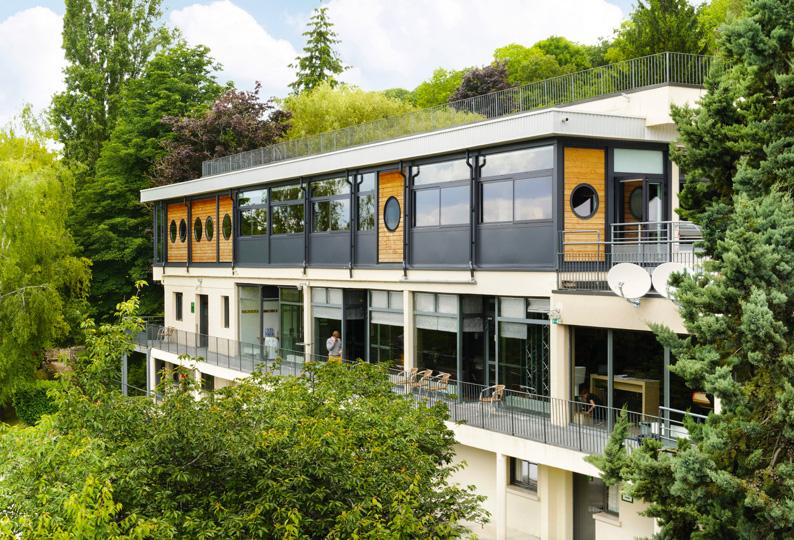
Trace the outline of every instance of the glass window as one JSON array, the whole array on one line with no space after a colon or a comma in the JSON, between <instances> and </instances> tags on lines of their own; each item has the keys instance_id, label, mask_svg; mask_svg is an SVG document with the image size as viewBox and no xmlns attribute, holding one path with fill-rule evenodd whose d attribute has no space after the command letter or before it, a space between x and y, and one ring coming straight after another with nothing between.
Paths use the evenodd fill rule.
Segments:
<instances>
[{"instance_id":1,"label":"glass window","mask_svg":"<svg viewBox=\"0 0 794 540\"><path fill-rule=\"evenodd\" d=\"M508 152L487 155L485 164L482 168L481 177L504 175L530 171L553 169L553 146L543 146L545 147L531 148Z\"/></svg>"},{"instance_id":2,"label":"glass window","mask_svg":"<svg viewBox=\"0 0 794 540\"><path fill-rule=\"evenodd\" d=\"M238 205L241 207L249 205L258 205L267 204L267 189L261 189L257 190L238 193Z\"/></svg>"},{"instance_id":3,"label":"glass window","mask_svg":"<svg viewBox=\"0 0 794 540\"><path fill-rule=\"evenodd\" d=\"M275 187L271 189L271 197L273 201L285 201L298 200L302 199L302 191L300 185L289 185L285 186Z\"/></svg>"},{"instance_id":4,"label":"glass window","mask_svg":"<svg viewBox=\"0 0 794 540\"><path fill-rule=\"evenodd\" d=\"M490 182L482 184L482 221L485 223L502 222L512 222L513 218L513 180Z\"/></svg>"},{"instance_id":5,"label":"glass window","mask_svg":"<svg viewBox=\"0 0 794 540\"><path fill-rule=\"evenodd\" d=\"M403 363L403 327L389 324L370 324L370 362L375 363L386 362L395 366L402 367Z\"/></svg>"},{"instance_id":6,"label":"glass window","mask_svg":"<svg viewBox=\"0 0 794 540\"><path fill-rule=\"evenodd\" d=\"M389 291L389 307L392 309L396 309L403 310L403 293L400 291Z\"/></svg>"},{"instance_id":7,"label":"glass window","mask_svg":"<svg viewBox=\"0 0 794 540\"><path fill-rule=\"evenodd\" d=\"M170 236L170 239L172 243L176 242L177 232L177 226L175 220L172 220L170 224L169 232Z\"/></svg>"},{"instance_id":8,"label":"glass window","mask_svg":"<svg viewBox=\"0 0 794 540\"><path fill-rule=\"evenodd\" d=\"M581 218L586 219L592 217L597 211L599 201L597 193L591 185L587 184L582 184L574 188L570 199L571 208L575 215Z\"/></svg>"},{"instance_id":9,"label":"glass window","mask_svg":"<svg viewBox=\"0 0 794 540\"><path fill-rule=\"evenodd\" d=\"M280 300L284 302L303 303L303 291L299 289L290 287L283 287L279 289Z\"/></svg>"},{"instance_id":10,"label":"glass window","mask_svg":"<svg viewBox=\"0 0 794 540\"><path fill-rule=\"evenodd\" d=\"M439 223L439 190L435 189L429 190L421 190L415 192L415 226L419 227L426 226L437 226Z\"/></svg>"},{"instance_id":11,"label":"glass window","mask_svg":"<svg viewBox=\"0 0 794 540\"><path fill-rule=\"evenodd\" d=\"M393 196L388 198L384 206L383 214L384 216L384 224L387 230L392 232L396 230L399 226L401 218L401 210L399 202L396 197Z\"/></svg>"},{"instance_id":12,"label":"glass window","mask_svg":"<svg viewBox=\"0 0 794 540\"><path fill-rule=\"evenodd\" d=\"M375 198L374 194L369 194L358 197L358 230L363 231L374 230L375 226Z\"/></svg>"},{"instance_id":13,"label":"glass window","mask_svg":"<svg viewBox=\"0 0 794 540\"><path fill-rule=\"evenodd\" d=\"M517 221L551 219L552 215L552 177L542 177L540 178L520 179L515 181L514 218Z\"/></svg>"},{"instance_id":14,"label":"glass window","mask_svg":"<svg viewBox=\"0 0 794 540\"><path fill-rule=\"evenodd\" d=\"M415 293L415 310L418 312L425 312L430 313L435 312L435 295L431 293Z\"/></svg>"},{"instance_id":15,"label":"glass window","mask_svg":"<svg viewBox=\"0 0 794 540\"><path fill-rule=\"evenodd\" d=\"M450 161L416 166L413 181L414 185L425 185L452 181L470 179L470 170L464 158L460 160Z\"/></svg>"},{"instance_id":16,"label":"glass window","mask_svg":"<svg viewBox=\"0 0 794 540\"><path fill-rule=\"evenodd\" d=\"M200 217L197 217L194 222L194 235L197 242L201 241L203 230L203 225Z\"/></svg>"},{"instance_id":17,"label":"glass window","mask_svg":"<svg viewBox=\"0 0 794 540\"><path fill-rule=\"evenodd\" d=\"M606 505L605 503L606 512L615 515L619 515L619 509L620 491L618 485L613 485L606 488Z\"/></svg>"},{"instance_id":18,"label":"glass window","mask_svg":"<svg viewBox=\"0 0 794 540\"><path fill-rule=\"evenodd\" d=\"M214 222L212 217L207 217L205 221L205 236L208 241L212 241L214 234Z\"/></svg>"},{"instance_id":19,"label":"glass window","mask_svg":"<svg viewBox=\"0 0 794 540\"><path fill-rule=\"evenodd\" d=\"M440 294L437 296L438 302L438 306L437 310L439 313L452 314L458 314L458 298L456 295Z\"/></svg>"},{"instance_id":20,"label":"glass window","mask_svg":"<svg viewBox=\"0 0 794 540\"><path fill-rule=\"evenodd\" d=\"M662 151L652 150L624 149L614 149L614 172L620 172L643 173L654 174L663 174L664 170Z\"/></svg>"},{"instance_id":21,"label":"glass window","mask_svg":"<svg viewBox=\"0 0 794 540\"><path fill-rule=\"evenodd\" d=\"M376 175L373 171L373 173L367 173L360 175L360 183L358 189L359 192L374 191L376 182Z\"/></svg>"},{"instance_id":22,"label":"glass window","mask_svg":"<svg viewBox=\"0 0 794 540\"><path fill-rule=\"evenodd\" d=\"M325 180L313 181L311 184L311 189L312 197L322 197L346 194L350 193L350 186L345 177L339 177Z\"/></svg>"},{"instance_id":23,"label":"glass window","mask_svg":"<svg viewBox=\"0 0 794 540\"><path fill-rule=\"evenodd\" d=\"M440 218L441 225L448 225L465 224L469 222L469 186L461 186L441 189L440 200L441 209Z\"/></svg>"},{"instance_id":24,"label":"glass window","mask_svg":"<svg viewBox=\"0 0 794 540\"><path fill-rule=\"evenodd\" d=\"M417 366L421 369L432 369L436 372L450 373L453 379L457 379L457 334L455 330L449 331L417 327L416 332Z\"/></svg>"},{"instance_id":25,"label":"glass window","mask_svg":"<svg viewBox=\"0 0 794 540\"><path fill-rule=\"evenodd\" d=\"M267 208L257 208L255 209L240 211L240 236L250 236L263 235L267 234Z\"/></svg>"},{"instance_id":26,"label":"glass window","mask_svg":"<svg viewBox=\"0 0 794 540\"><path fill-rule=\"evenodd\" d=\"M350 204L349 199L342 199L338 200L322 201L313 203L313 232L319 232L342 231L349 230L350 212Z\"/></svg>"},{"instance_id":27,"label":"glass window","mask_svg":"<svg viewBox=\"0 0 794 540\"><path fill-rule=\"evenodd\" d=\"M510 484L530 491L537 492L538 468L537 464L527 461L510 457L511 465Z\"/></svg>"},{"instance_id":28,"label":"glass window","mask_svg":"<svg viewBox=\"0 0 794 540\"><path fill-rule=\"evenodd\" d=\"M302 204L292 205L272 206L272 234L276 235L281 234L291 234L302 233L304 230L304 208Z\"/></svg>"},{"instance_id":29,"label":"glass window","mask_svg":"<svg viewBox=\"0 0 794 540\"><path fill-rule=\"evenodd\" d=\"M180 242L185 242L187 238L187 225L185 219L180 220L179 231Z\"/></svg>"},{"instance_id":30,"label":"glass window","mask_svg":"<svg viewBox=\"0 0 794 540\"><path fill-rule=\"evenodd\" d=\"M224 328L229 328L230 324L230 296L222 296L222 310L223 316L222 314L223 319L222 320Z\"/></svg>"},{"instance_id":31,"label":"glass window","mask_svg":"<svg viewBox=\"0 0 794 540\"><path fill-rule=\"evenodd\" d=\"M228 240L231 236L232 232L232 222L230 214L225 214L222 221L222 232L224 240Z\"/></svg>"},{"instance_id":32,"label":"glass window","mask_svg":"<svg viewBox=\"0 0 794 540\"><path fill-rule=\"evenodd\" d=\"M179 292L174 293L175 311L175 320L180 321L183 319L183 293Z\"/></svg>"},{"instance_id":33,"label":"glass window","mask_svg":"<svg viewBox=\"0 0 794 540\"><path fill-rule=\"evenodd\" d=\"M388 308L388 291L371 290L371 307L376 308Z\"/></svg>"}]
</instances>

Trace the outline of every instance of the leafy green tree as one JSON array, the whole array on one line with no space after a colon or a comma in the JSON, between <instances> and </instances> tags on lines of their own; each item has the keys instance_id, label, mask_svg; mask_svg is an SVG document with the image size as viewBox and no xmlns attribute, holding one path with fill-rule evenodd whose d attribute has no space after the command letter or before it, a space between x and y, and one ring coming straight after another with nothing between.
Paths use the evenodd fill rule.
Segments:
<instances>
[{"instance_id":1,"label":"leafy green tree","mask_svg":"<svg viewBox=\"0 0 794 540\"><path fill-rule=\"evenodd\" d=\"M81 164L91 171L100 154L102 145L109 137L115 125L121 105L120 96L124 84L141 73L146 63L166 35L158 25L162 0L66 0L63 31L63 49L68 65L64 70L65 90L54 96L51 111L51 119L66 160Z\"/></svg>"},{"instance_id":2,"label":"leafy green tree","mask_svg":"<svg viewBox=\"0 0 794 540\"><path fill-rule=\"evenodd\" d=\"M74 256L75 246L65 224L67 213L71 206L72 176L56 155L48 150L43 139L21 138L12 131L0 131L0 403L6 403L16 383L33 379L34 373L41 362L43 350L69 335L78 327L86 306L85 302L90 276L89 261Z\"/></svg>"},{"instance_id":3,"label":"leafy green tree","mask_svg":"<svg viewBox=\"0 0 794 540\"><path fill-rule=\"evenodd\" d=\"M396 87L392 88L381 91L386 97L408 103L415 106L415 98L412 92L404 88Z\"/></svg>"},{"instance_id":4,"label":"leafy green tree","mask_svg":"<svg viewBox=\"0 0 794 540\"><path fill-rule=\"evenodd\" d=\"M303 49L304 55L296 57L295 62L288 66L297 70L296 79L289 85L295 94L313 89L322 83L326 83L333 87L340 83L336 77L350 67L343 64L335 48L341 42L337 39L337 35L333 30L333 25L328 16L327 7L316 8L308 24L308 28L303 34L306 38L306 44Z\"/></svg>"},{"instance_id":5,"label":"leafy green tree","mask_svg":"<svg viewBox=\"0 0 794 540\"><path fill-rule=\"evenodd\" d=\"M458 88L467 70L448 70L441 68L437 68L429 79L421 83L413 90L416 106L420 108L426 108L447 103L450 97Z\"/></svg>"},{"instance_id":6,"label":"leafy green tree","mask_svg":"<svg viewBox=\"0 0 794 540\"><path fill-rule=\"evenodd\" d=\"M494 59L505 64L507 69L508 80L510 84L515 85L525 84L539 80L550 78L565 73L555 57L534 47L527 47L514 43L494 50Z\"/></svg>"},{"instance_id":7,"label":"leafy green tree","mask_svg":"<svg viewBox=\"0 0 794 540\"><path fill-rule=\"evenodd\" d=\"M490 93L509 88L507 69L505 63L497 61L489 65L469 70L464 76L459 87L449 98L450 102L465 99Z\"/></svg>"},{"instance_id":8,"label":"leafy green tree","mask_svg":"<svg viewBox=\"0 0 794 540\"><path fill-rule=\"evenodd\" d=\"M788 0L755 0L748 3L746 16L724 27L721 43L725 64L709 85L710 91L696 110L677 110L681 148L674 153L688 175L686 185L688 213L701 224L706 239L707 273L676 277L676 299L689 336L681 340L668 329L655 328L660 340L670 346L677 360L670 370L684 378L690 387L702 389L718 398L722 408L702 425L688 424L690 438L680 440L674 449L665 448L661 441L649 441L630 453L620 470L606 469L611 481L624 481L624 490L649 502L647 514L658 519L661 538L791 538L794 534L794 365L794 141L791 128L794 123L794 76L791 61L794 43L794 13Z\"/></svg>"},{"instance_id":9,"label":"leafy green tree","mask_svg":"<svg viewBox=\"0 0 794 540\"><path fill-rule=\"evenodd\" d=\"M667 51L700 54L706 52L703 44L704 30L700 23L697 10L686 0L639 0L629 18L618 30L614 40L606 56L610 63Z\"/></svg>"},{"instance_id":10,"label":"leafy green tree","mask_svg":"<svg viewBox=\"0 0 794 540\"><path fill-rule=\"evenodd\" d=\"M591 60L591 50L588 46L580 45L560 36L551 36L535 43L531 48L553 57L565 72L581 71L593 67Z\"/></svg>"},{"instance_id":11,"label":"leafy green tree","mask_svg":"<svg viewBox=\"0 0 794 540\"><path fill-rule=\"evenodd\" d=\"M740 16L748 0L711 0L710 2L703 4L699 12L699 20L703 30L703 45L706 51L710 54L714 54L718 52L718 43L721 32L721 27L725 24L734 20Z\"/></svg>"},{"instance_id":12,"label":"leafy green tree","mask_svg":"<svg viewBox=\"0 0 794 540\"><path fill-rule=\"evenodd\" d=\"M215 158L267 146L281 139L289 128L290 113L277 108L273 99L260 102L259 95L261 85L257 82L253 91L244 91L228 88L205 110L182 116L165 116L162 121L172 130L172 135L161 143L165 152L155 163L151 176L155 184L162 185L193 179L201 176L201 165L204 160Z\"/></svg>"},{"instance_id":13,"label":"leafy green tree","mask_svg":"<svg viewBox=\"0 0 794 540\"><path fill-rule=\"evenodd\" d=\"M401 100L390 98L382 92L369 92L353 86L343 85L335 87L328 83L323 83L310 92L289 96L282 101L283 108L291 114L290 122L291 126L287 134L287 138L302 137L401 114L414 109L410 104Z\"/></svg>"},{"instance_id":14,"label":"leafy green tree","mask_svg":"<svg viewBox=\"0 0 794 540\"><path fill-rule=\"evenodd\" d=\"M205 46L191 47L181 41L155 54L137 78L128 81L121 93L117 122L108 141L104 144L93 175L87 177L81 187L80 205L75 207L71 217L72 227L79 236L84 254L92 259L94 272L90 300L94 315L104 318L112 316L117 299L134 293L129 284L149 275L152 252L151 225L151 209L139 202L140 190L154 185L150 177L154 163L166 154L163 144L174 136L170 126L163 118L205 112L223 90L216 82L213 74L217 67ZM148 313L161 312L162 290L153 287L143 297L143 310Z\"/></svg>"},{"instance_id":15,"label":"leafy green tree","mask_svg":"<svg viewBox=\"0 0 794 540\"><path fill-rule=\"evenodd\" d=\"M72 530L76 524L69 503L77 497L86 519L112 534L147 530L150 537L299 538L456 538L467 532L461 522L487 519L471 489L451 485L454 436L444 425L447 412L443 406L419 407L393 392L386 374L377 366L308 365L304 375L286 378L263 372L202 400L196 400L194 377L186 377L180 385L166 383L158 389L162 399L122 397L117 389L119 353L130 348L129 333L136 330L137 297L120 305L123 325L87 325L86 353L64 385L59 400L59 412L31 428L0 428L0 527L16 532L28 530Z\"/></svg>"}]
</instances>

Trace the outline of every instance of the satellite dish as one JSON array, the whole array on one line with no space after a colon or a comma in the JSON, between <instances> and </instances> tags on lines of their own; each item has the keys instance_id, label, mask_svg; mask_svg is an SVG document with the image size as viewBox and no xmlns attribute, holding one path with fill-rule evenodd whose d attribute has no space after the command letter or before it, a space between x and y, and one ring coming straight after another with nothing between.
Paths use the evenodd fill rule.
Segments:
<instances>
[{"instance_id":1,"label":"satellite dish","mask_svg":"<svg viewBox=\"0 0 794 540\"><path fill-rule=\"evenodd\" d=\"M651 287L651 278L647 271L638 265L629 263L619 263L610 269L607 276L608 285L615 294L629 300L637 306L639 302L636 300L648 293Z\"/></svg>"},{"instance_id":2,"label":"satellite dish","mask_svg":"<svg viewBox=\"0 0 794 540\"><path fill-rule=\"evenodd\" d=\"M662 296L669 299L675 288L669 285L670 276L674 273L686 272L690 269L685 264L678 262L666 262L656 267L653 272L652 277L652 283L655 290Z\"/></svg>"}]
</instances>

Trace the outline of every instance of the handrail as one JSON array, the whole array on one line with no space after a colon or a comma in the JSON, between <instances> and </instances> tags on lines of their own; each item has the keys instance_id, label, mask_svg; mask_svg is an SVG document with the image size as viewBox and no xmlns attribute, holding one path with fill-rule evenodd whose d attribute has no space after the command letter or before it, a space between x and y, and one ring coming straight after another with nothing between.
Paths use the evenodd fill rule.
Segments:
<instances>
[{"instance_id":1,"label":"handrail","mask_svg":"<svg viewBox=\"0 0 794 540\"><path fill-rule=\"evenodd\" d=\"M714 64L714 57L672 52L663 52L538 81L482 95L305 137L287 140L261 148L204 161L202 165L202 176L216 175L284 160L326 153L352 147L481 121L541 109L667 84L702 87Z\"/></svg>"}]
</instances>

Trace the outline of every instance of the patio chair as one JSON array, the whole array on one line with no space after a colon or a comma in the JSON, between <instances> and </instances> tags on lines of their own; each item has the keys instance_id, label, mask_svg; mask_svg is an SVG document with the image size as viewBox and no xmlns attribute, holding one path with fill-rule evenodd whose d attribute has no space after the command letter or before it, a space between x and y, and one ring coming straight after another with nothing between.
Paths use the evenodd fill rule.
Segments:
<instances>
[{"instance_id":1,"label":"patio chair","mask_svg":"<svg viewBox=\"0 0 794 540\"><path fill-rule=\"evenodd\" d=\"M158 332L158 341L164 341L171 337L174 333L175 329L174 327L161 327Z\"/></svg>"},{"instance_id":2,"label":"patio chair","mask_svg":"<svg viewBox=\"0 0 794 540\"><path fill-rule=\"evenodd\" d=\"M397 378L397 384L408 384L414 382L416 378L418 372L418 368L414 367L409 369L400 371L396 376Z\"/></svg>"},{"instance_id":3,"label":"patio chair","mask_svg":"<svg viewBox=\"0 0 794 540\"><path fill-rule=\"evenodd\" d=\"M443 372L439 372L436 376L430 378L427 387L427 392L442 392L446 394L448 392L449 382L451 374Z\"/></svg>"},{"instance_id":4,"label":"patio chair","mask_svg":"<svg viewBox=\"0 0 794 540\"><path fill-rule=\"evenodd\" d=\"M433 369L425 369L417 372L415 380L409 383L408 387L412 390L419 387L420 395L422 388L427 388L429 384L432 377Z\"/></svg>"},{"instance_id":5,"label":"patio chair","mask_svg":"<svg viewBox=\"0 0 794 540\"><path fill-rule=\"evenodd\" d=\"M497 384L483 389L480 393L479 399L480 403L492 405L489 408L489 413L503 402L505 393L505 385L501 384Z\"/></svg>"}]
</instances>

